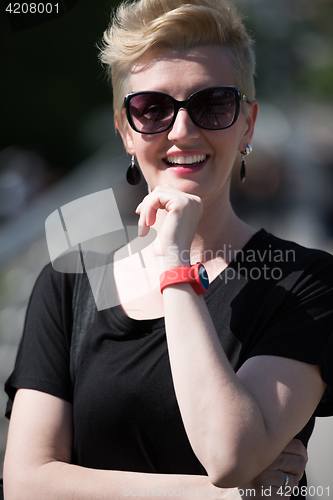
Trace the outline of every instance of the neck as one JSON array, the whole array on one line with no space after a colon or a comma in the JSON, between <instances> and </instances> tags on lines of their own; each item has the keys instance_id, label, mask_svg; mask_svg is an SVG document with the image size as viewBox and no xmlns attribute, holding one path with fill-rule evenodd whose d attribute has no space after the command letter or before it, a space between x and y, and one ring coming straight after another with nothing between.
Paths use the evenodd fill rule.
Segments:
<instances>
[{"instance_id":1,"label":"neck","mask_svg":"<svg viewBox=\"0 0 333 500\"><path fill-rule=\"evenodd\" d=\"M233 210L230 203L229 198L225 200L221 200L216 204L204 205L204 210L191 246L191 263L197 262L208 263L213 260L222 260L225 264L229 264L236 252L242 248L255 232L255 230L239 219Z\"/></svg>"}]
</instances>

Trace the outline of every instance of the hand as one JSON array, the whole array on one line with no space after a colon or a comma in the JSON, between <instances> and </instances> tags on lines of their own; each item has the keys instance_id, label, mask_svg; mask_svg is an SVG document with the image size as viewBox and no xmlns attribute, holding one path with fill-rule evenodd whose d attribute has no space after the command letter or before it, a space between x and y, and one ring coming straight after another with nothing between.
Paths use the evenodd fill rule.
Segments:
<instances>
[{"instance_id":1,"label":"hand","mask_svg":"<svg viewBox=\"0 0 333 500\"><path fill-rule=\"evenodd\" d=\"M289 477L288 492L292 492L293 487L297 486L299 481L303 475L308 458L306 449L299 439L293 439L286 447L273 463L266 469L249 483L241 488L244 492L242 499L250 498L250 495L246 496L246 489L256 489L256 496L251 498L268 498L271 500L280 500L284 498L290 498L290 494L282 496L276 492L281 492L286 479L286 473ZM270 495L267 490L266 495L262 492L270 488Z\"/></svg>"},{"instance_id":2,"label":"hand","mask_svg":"<svg viewBox=\"0 0 333 500\"><path fill-rule=\"evenodd\" d=\"M153 250L155 257L163 257L166 265L170 267L175 267L179 265L189 264L189 251L200 219L202 214L203 208L201 199L197 196L183 192L171 186L158 186L152 192L147 195L137 208L136 211L140 216L138 223L140 230L140 235L145 236L148 231L144 229L155 224L158 210L165 211L165 216L161 225L158 229L158 236L154 242L153 246ZM169 253L172 248L172 255Z\"/></svg>"}]
</instances>

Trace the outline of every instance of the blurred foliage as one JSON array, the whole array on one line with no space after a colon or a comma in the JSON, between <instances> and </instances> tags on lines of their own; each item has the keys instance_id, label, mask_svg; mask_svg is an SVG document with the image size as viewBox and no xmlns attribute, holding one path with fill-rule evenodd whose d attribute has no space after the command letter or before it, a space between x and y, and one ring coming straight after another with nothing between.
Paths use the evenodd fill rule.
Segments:
<instances>
[{"instance_id":1,"label":"blurred foliage","mask_svg":"<svg viewBox=\"0 0 333 500\"><path fill-rule=\"evenodd\" d=\"M80 0L77 5L64 15L39 26L17 32L12 31L8 19L4 18L1 30L1 91L0 105L2 112L1 149L13 145L35 150L45 158L53 169L60 175L74 167L107 139L112 130L112 115L108 115L109 124L102 123L93 140L87 140L85 128L102 110L111 105L111 90L105 79L105 74L97 58L97 44L106 28L112 7L118 2L110 0ZM263 0L234 0L244 16L249 30L254 33L257 56L257 93L259 99L270 100L287 109L296 101L304 102L309 99L332 100L333 76L333 40L331 22L333 15L333 0L281 0L274 2Z\"/></svg>"}]
</instances>

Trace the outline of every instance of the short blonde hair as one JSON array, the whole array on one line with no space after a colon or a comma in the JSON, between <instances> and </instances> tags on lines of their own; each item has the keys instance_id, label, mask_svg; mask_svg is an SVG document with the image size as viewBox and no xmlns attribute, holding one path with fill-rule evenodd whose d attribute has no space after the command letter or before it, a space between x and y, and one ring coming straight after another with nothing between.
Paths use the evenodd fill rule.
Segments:
<instances>
[{"instance_id":1,"label":"short blonde hair","mask_svg":"<svg viewBox=\"0 0 333 500\"><path fill-rule=\"evenodd\" d=\"M105 64L113 85L113 97L115 121L118 117L120 127L124 127L122 112L124 97L130 92L129 81L132 66L138 59L152 49L169 48L177 50L184 50L199 46L216 45L226 48L234 64L236 84L251 102L255 97L254 81L255 59L252 39L246 31L241 18L233 4L226 0L140 0L138 1L126 1L119 6L112 17L109 28L104 33L102 46L100 50L100 60Z\"/></svg>"}]
</instances>

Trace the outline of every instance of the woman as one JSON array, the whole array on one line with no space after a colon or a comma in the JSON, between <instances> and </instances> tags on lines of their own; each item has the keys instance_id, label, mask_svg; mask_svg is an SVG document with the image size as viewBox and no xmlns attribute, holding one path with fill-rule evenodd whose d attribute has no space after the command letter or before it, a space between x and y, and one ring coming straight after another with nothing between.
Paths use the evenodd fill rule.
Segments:
<instances>
[{"instance_id":1,"label":"woman","mask_svg":"<svg viewBox=\"0 0 333 500\"><path fill-rule=\"evenodd\" d=\"M235 215L229 201L230 176L235 159L240 154L244 179L244 157L249 151L258 110L253 83L254 57L250 40L233 7L224 0L145 0L120 7L106 36L101 58L112 70L116 124L129 154L136 157L148 186L148 194L137 209L141 237L152 227L157 231L157 239L143 252L144 263L125 268L115 259L114 276L121 306L98 312L83 343L73 388L70 383L69 354L73 317L72 300L75 277L55 272L48 266L41 275L33 293L15 369L5 388L14 401L5 464L5 498L96 499L150 495L200 496L228 494L229 488L257 485L259 497L268 474L277 499L300 479L302 454L293 438L297 435L306 444L313 428L314 414L333 414L332 398L326 386L333 386L328 350L332 343L333 258L321 251L308 250L248 226ZM132 302L130 290L139 289L147 278L154 285L149 292ZM139 173L133 161L127 175L133 184ZM290 453L297 459L291 466Z\"/></svg>"}]
</instances>

